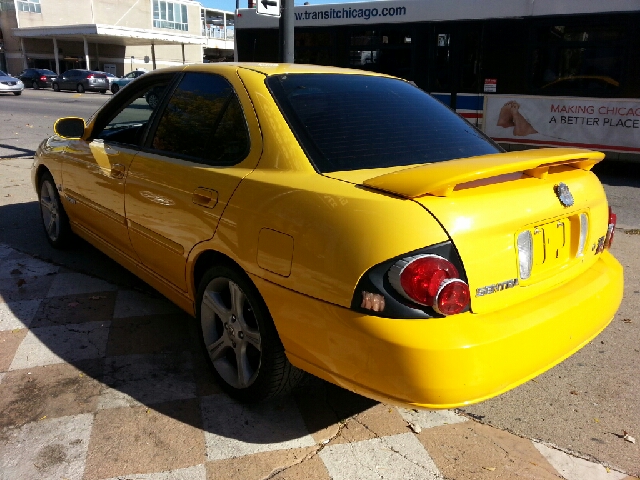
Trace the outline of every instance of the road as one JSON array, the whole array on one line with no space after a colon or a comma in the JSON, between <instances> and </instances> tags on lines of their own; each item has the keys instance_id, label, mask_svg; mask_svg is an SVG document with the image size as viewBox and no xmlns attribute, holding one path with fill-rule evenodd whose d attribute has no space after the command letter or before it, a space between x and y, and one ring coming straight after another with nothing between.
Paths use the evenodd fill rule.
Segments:
<instances>
[{"instance_id":1,"label":"road","mask_svg":"<svg viewBox=\"0 0 640 480\"><path fill-rule=\"evenodd\" d=\"M610 326L592 342L574 356L537 378L495 399L462 410L476 420L530 439L538 439L583 457L610 465L630 474L640 475L640 442L632 444L623 440L624 431L640 440L640 347L638 341L640 337L640 234L640 165L604 162L594 169L603 183L609 200L618 216L618 230L612 251L625 267L625 293L622 306ZM75 271L84 272L119 285L150 291L149 287L83 241L73 251L61 252L52 250L44 239L40 226L37 199L28 179L28 163L14 161L32 156L39 142L51 133L54 119L61 116L77 116L87 118L112 95L64 93L26 90L21 97L0 96L0 183L2 190L0 197L0 242L22 252L28 253Z\"/></svg>"}]
</instances>

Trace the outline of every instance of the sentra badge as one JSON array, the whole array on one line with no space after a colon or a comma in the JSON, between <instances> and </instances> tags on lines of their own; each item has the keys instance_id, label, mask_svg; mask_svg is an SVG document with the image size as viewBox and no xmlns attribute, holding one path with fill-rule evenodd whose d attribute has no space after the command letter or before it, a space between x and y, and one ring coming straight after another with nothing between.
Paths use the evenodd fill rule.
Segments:
<instances>
[{"instance_id":1,"label":"sentra badge","mask_svg":"<svg viewBox=\"0 0 640 480\"><path fill-rule=\"evenodd\" d=\"M574 199L570 191L568 186L564 183L560 183L554 187L555 192L560 201L564 207L569 207L574 205Z\"/></svg>"},{"instance_id":2,"label":"sentra badge","mask_svg":"<svg viewBox=\"0 0 640 480\"><path fill-rule=\"evenodd\" d=\"M512 288L518 285L518 279L512 279L510 280L490 285L480 288L476 289L476 297L480 297L494 293L504 290Z\"/></svg>"}]
</instances>

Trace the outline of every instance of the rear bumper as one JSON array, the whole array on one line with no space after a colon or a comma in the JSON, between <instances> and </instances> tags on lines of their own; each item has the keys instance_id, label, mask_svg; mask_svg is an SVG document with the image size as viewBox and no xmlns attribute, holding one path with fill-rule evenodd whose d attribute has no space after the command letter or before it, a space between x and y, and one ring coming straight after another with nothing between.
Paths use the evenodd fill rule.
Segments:
<instances>
[{"instance_id":1,"label":"rear bumper","mask_svg":"<svg viewBox=\"0 0 640 480\"><path fill-rule=\"evenodd\" d=\"M315 375L366 396L398 404L432 408L451 408L479 402L503 393L546 371L578 350L600 333L610 322L621 302L623 290L623 269L610 253L604 252L593 266L574 279L536 298L499 311L481 314L466 313L441 319L417 320L400 320L366 316L353 311L294 293L260 279L254 278L269 307L290 360L295 365Z\"/></svg>"},{"instance_id":2,"label":"rear bumper","mask_svg":"<svg viewBox=\"0 0 640 480\"><path fill-rule=\"evenodd\" d=\"M96 91L108 90L110 86L109 85L108 83L100 83L100 84L88 82L85 85L85 90Z\"/></svg>"}]
</instances>

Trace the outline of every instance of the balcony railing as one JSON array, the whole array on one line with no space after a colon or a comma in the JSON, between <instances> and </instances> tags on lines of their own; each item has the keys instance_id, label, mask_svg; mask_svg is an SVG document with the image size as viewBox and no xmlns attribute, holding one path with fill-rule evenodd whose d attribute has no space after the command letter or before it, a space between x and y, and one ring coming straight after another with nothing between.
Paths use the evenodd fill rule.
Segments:
<instances>
[{"instance_id":1,"label":"balcony railing","mask_svg":"<svg viewBox=\"0 0 640 480\"><path fill-rule=\"evenodd\" d=\"M202 35L208 38L224 40L233 40L235 32L234 28L225 28L217 26L212 25L208 25L202 29Z\"/></svg>"}]
</instances>

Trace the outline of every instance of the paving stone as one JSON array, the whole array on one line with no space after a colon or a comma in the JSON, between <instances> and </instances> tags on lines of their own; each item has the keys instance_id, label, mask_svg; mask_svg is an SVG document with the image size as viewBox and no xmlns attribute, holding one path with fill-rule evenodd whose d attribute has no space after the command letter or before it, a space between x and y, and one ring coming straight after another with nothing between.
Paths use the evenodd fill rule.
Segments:
<instances>
[{"instance_id":1,"label":"paving stone","mask_svg":"<svg viewBox=\"0 0 640 480\"><path fill-rule=\"evenodd\" d=\"M40 299L45 298L50 288L55 276L45 276L36 278L0 279L0 301L8 303L14 301Z\"/></svg>"},{"instance_id":2,"label":"paving stone","mask_svg":"<svg viewBox=\"0 0 640 480\"><path fill-rule=\"evenodd\" d=\"M55 276L55 280L52 284L50 289L47 294L47 297L51 297L73 295L78 295L90 293L98 293L108 291L116 291L117 287L103 280L79 273L72 272L68 273L61 273Z\"/></svg>"},{"instance_id":3,"label":"paving stone","mask_svg":"<svg viewBox=\"0 0 640 480\"><path fill-rule=\"evenodd\" d=\"M0 279L14 279L36 277L44 276L58 273L59 267L50 263L39 260L27 255L20 255L13 255L10 257L5 257L0 264Z\"/></svg>"},{"instance_id":4,"label":"paving stone","mask_svg":"<svg viewBox=\"0 0 640 480\"><path fill-rule=\"evenodd\" d=\"M292 398L288 397L277 402L254 405L241 405L225 395L214 395L201 398L201 404L208 460L221 460L268 451L307 447L315 445L315 441L309 434Z\"/></svg>"},{"instance_id":5,"label":"paving stone","mask_svg":"<svg viewBox=\"0 0 640 480\"><path fill-rule=\"evenodd\" d=\"M114 314L114 318L138 317L147 315L162 314L181 312L179 308L164 297L158 297L152 296L139 292L131 290L119 290L117 297Z\"/></svg>"},{"instance_id":6,"label":"paving stone","mask_svg":"<svg viewBox=\"0 0 640 480\"><path fill-rule=\"evenodd\" d=\"M451 410L434 410L414 409L398 408L398 411L403 418L408 423L413 424L422 428L430 428L450 424L462 423L468 420L466 417L458 414Z\"/></svg>"},{"instance_id":7,"label":"paving stone","mask_svg":"<svg viewBox=\"0 0 640 480\"><path fill-rule=\"evenodd\" d=\"M130 474L126 475L126 480L207 480L206 473L206 469L204 465L196 465L196 466L157 473L135 474ZM103 479L106 480L125 480L121 475L110 479Z\"/></svg>"},{"instance_id":8,"label":"paving stone","mask_svg":"<svg viewBox=\"0 0 640 480\"><path fill-rule=\"evenodd\" d=\"M328 471L320 459L315 454L319 447L307 447L305 448L293 449L264 452L230 459L207 462L208 480L237 480L282 479L292 478L310 480L331 480Z\"/></svg>"},{"instance_id":9,"label":"paving stone","mask_svg":"<svg viewBox=\"0 0 640 480\"><path fill-rule=\"evenodd\" d=\"M84 324L74 325L66 325L31 329L18 348L9 370L14 370L64 362L71 363L76 361L104 357L108 335L110 322L89 322Z\"/></svg>"},{"instance_id":10,"label":"paving stone","mask_svg":"<svg viewBox=\"0 0 640 480\"><path fill-rule=\"evenodd\" d=\"M198 349L196 339L191 337L188 323L194 320L184 313L174 313L163 315L150 315L139 317L117 318L112 321L107 351L107 356L124 355L135 353L148 353L179 352Z\"/></svg>"},{"instance_id":11,"label":"paving stone","mask_svg":"<svg viewBox=\"0 0 640 480\"><path fill-rule=\"evenodd\" d=\"M31 324L41 302L40 298L35 300L13 301L6 303L0 303L0 331L12 330L22 328L28 328Z\"/></svg>"},{"instance_id":12,"label":"paving stone","mask_svg":"<svg viewBox=\"0 0 640 480\"><path fill-rule=\"evenodd\" d=\"M540 443L534 441L533 445L566 480L582 480L586 479L593 480L621 480L627 477L627 475L611 470L607 470L604 466L575 457L569 455L561 451Z\"/></svg>"},{"instance_id":13,"label":"paving stone","mask_svg":"<svg viewBox=\"0 0 640 480\"><path fill-rule=\"evenodd\" d=\"M0 480L35 479L56 479L79 480L83 479L83 472L93 417L90 413L72 416L45 420L29 423L17 429L4 429L0 434L0 439L2 446L2 454L0 458Z\"/></svg>"},{"instance_id":14,"label":"paving stone","mask_svg":"<svg viewBox=\"0 0 640 480\"><path fill-rule=\"evenodd\" d=\"M10 331L0 331L0 371L3 372L8 370L18 348L28 333L28 329L18 329Z\"/></svg>"},{"instance_id":15,"label":"paving stone","mask_svg":"<svg viewBox=\"0 0 640 480\"><path fill-rule=\"evenodd\" d=\"M150 405L178 400L192 399L196 397L196 387L193 376L191 364L191 356L188 351L176 354L130 355L109 357L104 360L104 371L103 382L108 388L104 389L99 400L98 409L115 408L144 404Z\"/></svg>"},{"instance_id":16,"label":"paving stone","mask_svg":"<svg viewBox=\"0 0 640 480\"><path fill-rule=\"evenodd\" d=\"M305 460L273 475L270 480L332 480L326 467L319 456L315 455Z\"/></svg>"},{"instance_id":17,"label":"paving stone","mask_svg":"<svg viewBox=\"0 0 640 480\"><path fill-rule=\"evenodd\" d=\"M327 468L332 479L337 480L370 480L383 478L390 480L431 480L442 479L437 467L423 446L413 434L408 433L398 435L382 437L353 443L333 445L324 448L319 454Z\"/></svg>"},{"instance_id":18,"label":"paving stone","mask_svg":"<svg viewBox=\"0 0 640 480\"><path fill-rule=\"evenodd\" d=\"M323 383L319 385L315 385L310 388L303 388L295 394L296 403L308 431L312 436L316 443L322 443L327 442L338 434L339 430L338 417L336 413L327 402L326 389Z\"/></svg>"},{"instance_id":19,"label":"paving stone","mask_svg":"<svg viewBox=\"0 0 640 480\"><path fill-rule=\"evenodd\" d=\"M87 294L78 294L59 296L47 298L40 303L39 307L32 320L31 327L34 328L58 325L63 325L84 323L91 322L111 322L113 314L115 299L115 292L106 291Z\"/></svg>"},{"instance_id":20,"label":"paving stone","mask_svg":"<svg viewBox=\"0 0 640 480\"><path fill-rule=\"evenodd\" d=\"M85 413L92 413L95 409L102 386L96 378L100 376L102 366L100 361L86 361L81 369L68 364L59 364L7 372L0 387L0 428L11 426L19 426L45 418L49 419Z\"/></svg>"},{"instance_id":21,"label":"paving stone","mask_svg":"<svg viewBox=\"0 0 640 480\"><path fill-rule=\"evenodd\" d=\"M423 429L417 436L428 451L445 478L452 480L465 480L469 479L486 480L498 478L507 479L524 479L557 480L557 474L553 468L533 446L530 441L491 427L473 422Z\"/></svg>"},{"instance_id":22,"label":"paving stone","mask_svg":"<svg viewBox=\"0 0 640 480\"><path fill-rule=\"evenodd\" d=\"M148 474L191 467L204 463L205 448L200 409L196 399L157 405L153 408L141 407L109 409L98 411L95 415L84 475L84 480L94 480L139 474Z\"/></svg>"}]
</instances>

